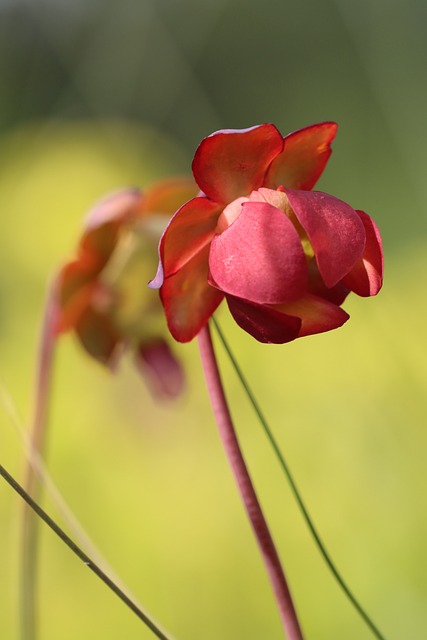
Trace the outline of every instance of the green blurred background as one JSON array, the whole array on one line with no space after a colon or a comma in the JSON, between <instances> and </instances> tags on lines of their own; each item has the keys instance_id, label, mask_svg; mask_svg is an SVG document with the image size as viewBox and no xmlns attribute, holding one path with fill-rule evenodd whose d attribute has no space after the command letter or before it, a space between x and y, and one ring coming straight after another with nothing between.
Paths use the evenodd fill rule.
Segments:
<instances>
[{"instance_id":1,"label":"green blurred background","mask_svg":"<svg viewBox=\"0 0 427 640\"><path fill-rule=\"evenodd\" d=\"M238 330L221 309L221 323L268 417L327 546L351 586L389 640L421 640L427 636L426 391L426 220L427 114L426 51L427 4L421 0L301 0L215 0L0 0L0 201L2 216L0 263L0 380L25 421L30 413L37 341L46 285L52 271L73 252L85 212L100 196L127 184L145 187L164 175L187 173L199 139L219 128L241 128L273 121L283 133L323 120L336 120L340 127L330 163L319 187L372 214L383 232L386 260L386 285L377 300L349 299L345 307L353 317L341 330L279 347L260 345ZM267 580L221 448L209 409L195 344L178 347L188 374L187 391L180 400L158 405L126 359L114 377L89 360L70 336L59 343L51 410L48 460L52 476L86 529L123 579L177 640L279 639L282 634ZM339 590L315 548L272 453L222 352L218 351L241 440L288 573L308 640L364 640L372 637ZM40 640L152 638L152 634L48 531L43 528L40 564ZM19 525L23 504L2 480L0 486L0 625L2 639L18 638ZM22 479L24 460L23 445L12 429L3 393L0 420L1 463ZM43 504L62 522L48 496Z\"/></svg>"}]
</instances>

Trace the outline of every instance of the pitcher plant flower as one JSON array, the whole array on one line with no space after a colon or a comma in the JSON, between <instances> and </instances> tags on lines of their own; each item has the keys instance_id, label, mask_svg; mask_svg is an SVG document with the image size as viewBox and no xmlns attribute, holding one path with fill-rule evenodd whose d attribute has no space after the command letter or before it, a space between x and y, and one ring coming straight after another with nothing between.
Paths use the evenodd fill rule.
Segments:
<instances>
[{"instance_id":1,"label":"pitcher plant flower","mask_svg":"<svg viewBox=\"0 0 427 640\"><path fill-rule=\"evenodd\" d=\"M350 316L340 307L350 291L362 296L374 296L382 286L383 257L379 232L369 215L328 194L312 190L327 163L337 128L336 123L324 122L301 129L283 137L274 125L266 124L242 130L221 130L203 139L196 152L192 167L200 193L180 208L172 218L162 237L159 248L160 262L157 276L149 286L159 289L169 328L176 340L186 342L195 337L205 325L224 297L236 322L260 342L284 343L300 337L339 328Z\"/></svg>"},{"instance_id":2,"label":"pitcher plant flower","mask_svg":"<svg viewBox=\"0 0 427 640\"><path fill-rule=\"evenodd\" d=\"M242 130L221 130L203 139L196 151L192 166L194 178L201 191L177 210L164 232L159 244L159 264L157 274L148 286L159 289L170 333L177 341L186 342L197 336L210 400L222 442L248 517L254 531L276 600L286 637L290 640L302 640L303 636L288 582L239 445L221 380L209 328L209 320L224 297L237 324L260 342L279 344L340 327L350 316L340 307L351 290L362 297L376 295L382 286L383 256L379 231L369 215L353 208L338 198L313 189L331 155L331 144L336 134L337 124L324 122L301 129L284 137L273 124L265 124Z\"/></svg>"},{"instance_id":3,"label":"pitcher plant flower","mask_svg":"<svg viewBox=\"0 0 427 640\"><path fill-rule=\"evenodd\" d=\"M144 193L136 189L126 189L110 195L95 205L88 215L75 258L64 265L59 272L56 283L58 309L56 331L57 335L73 330L88 354L106 366L113 369L125 348L133 351L135 363L154 393L173 396L181 391L183 383L183 372L180 364L167 343L162 309L158 299L140 282L147 279L157 259L157 246L162 232L172 214L181 204L195 195L198 189L191 179L177 178L159 182Z\"/></svg>"}]
</instances>

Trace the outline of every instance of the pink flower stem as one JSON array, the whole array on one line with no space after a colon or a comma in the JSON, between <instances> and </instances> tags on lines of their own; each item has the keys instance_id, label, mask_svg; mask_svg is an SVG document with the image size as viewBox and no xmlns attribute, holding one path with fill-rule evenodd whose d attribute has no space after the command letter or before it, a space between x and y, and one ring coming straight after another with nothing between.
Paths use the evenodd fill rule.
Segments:
<instances>
[{"instance_id":1,"label":"pink flower stem","mask_svg":"<svg viewBox=\"0 0 427 640\"><path fill-rule=\"evenodd\" d=\"M37 458L43 455L46 444L46 429L55 340L55 315L56 311L55 288L54 284L49 287L46 299L40 337L36 374L33 413L30 424L28 459L26 464L24 484L25 489L30 496L36 499L40 491L40 487L37 476ZM21 586L20 602L21 608L21 634L22 640L35 640L37 634L36 629L36 598L38 535L38 519L29 506L25 504L23 515L22 527Z\"/></svg>"},{"instance_id":2,"label":"pink flower stem","mask_svg":"<svg viewBox=\"0 0 427 640\"><path fill-rule=\"evenodd\" d=\"M288 640L302 640L303 637L285 575L273 540L256 494L242 454L234 428L221 380L209 328L207 324L198 335L199 349L211 403L221 439L249 519L253 528L270 581L276 598L282 623Z\"/></svg>"}]
</instances>

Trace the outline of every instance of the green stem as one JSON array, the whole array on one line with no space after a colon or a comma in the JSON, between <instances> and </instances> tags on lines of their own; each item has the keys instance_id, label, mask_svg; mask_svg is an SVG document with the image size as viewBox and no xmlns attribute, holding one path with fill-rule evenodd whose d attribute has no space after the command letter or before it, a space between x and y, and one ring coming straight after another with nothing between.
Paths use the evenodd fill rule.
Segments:
<instances>
[{"instance_id":1,"label":"green stem","mask_svg":"<svg viewBox=\"0 0 427 640\"><path fill-rule=\"evenodd\" d=\"M6 470L1 464L0 466L0 474L6 481L23 499L34 514L43 520L50 528L89 569L117 596L141 620L145 623L148 628L161 640L171 640L169 636L165 635L158 627L102 570L85 552L81 550L78 546L50 517L34 500L25 490Z\"/></svg>"},{"instance_id":2,"label":"green stem","mask_svg":"<svg viewBox=\"0 0 427 640\"><path fill-rule=\"evenodd\" d=\"M307 525L324 560L348 599L374 635L379 640L386 640L385 636L382 634L356 598L346 583L336 567L323 542L306 507L292 474L275 438L261 409L242 371L235 358L217 321L212 317L213 323L225 350L240 381L274 451L289 483L292 492Z\"/></svg>"},{"instance_id":3,"label":"green stem","mask_svg":"<svg viewBox=\"0 0 427 640\"><path fill-rule=\"evenodd\" d=\"M273 540L256 494L241 451L234 428L221 380L208 325L201 330L198 336L199 349L213 411L225 451L249 519L252 525L271 584L276 598L283 626L289 640L302 640L303 637L285 575Z\"/></svg>"}]
</instances>

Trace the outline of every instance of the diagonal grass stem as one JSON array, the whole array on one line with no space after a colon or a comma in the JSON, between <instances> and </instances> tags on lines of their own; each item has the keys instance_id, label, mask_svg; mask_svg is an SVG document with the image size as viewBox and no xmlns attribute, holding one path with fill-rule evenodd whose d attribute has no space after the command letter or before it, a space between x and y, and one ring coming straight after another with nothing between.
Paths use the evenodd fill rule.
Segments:
<instances>
[{"instance_id":1,"label":"diagonal grass stem","mask_svg":"<svg viewBox=\"0 0 427 640\"><path fill-rule=\"evenodd\" d=\"M33 499L25 490L7 471L1 464L0 466L0 474L4 479L37 515L92 572L149 628L158 639L163 640L172 640L171 637L166 635L106 574L102 570L56 523Z\"/></svg>"},{"instance_id":2,"label":"diagonal grass stem","mask_svg":"<svg viewBox=\"0 0 427 640\"><path fill-rule=\"evenodd\" d=\"M64 520L76 543L85 550L86 554L92 556L92 561L96 563L134 603L152 619L143 606L120 578L102 555L69 506L52 478L40 456L31 445L30 439L25 432L22 421L11 397L0 380L0 401L8 416L11 424L16 434L20 439L28 461L51 499L58 512ZM38 517L33 513L35 519Z\"/></svg>"}]
</instances>

